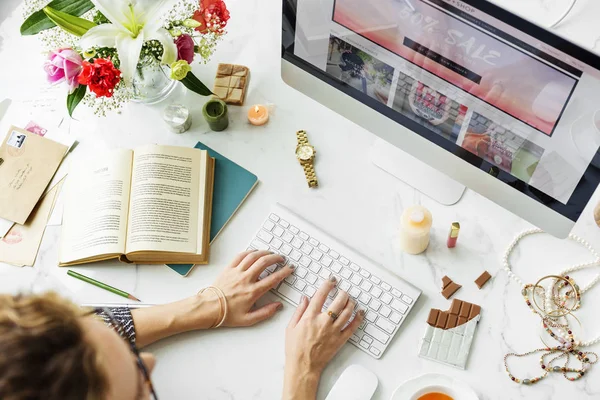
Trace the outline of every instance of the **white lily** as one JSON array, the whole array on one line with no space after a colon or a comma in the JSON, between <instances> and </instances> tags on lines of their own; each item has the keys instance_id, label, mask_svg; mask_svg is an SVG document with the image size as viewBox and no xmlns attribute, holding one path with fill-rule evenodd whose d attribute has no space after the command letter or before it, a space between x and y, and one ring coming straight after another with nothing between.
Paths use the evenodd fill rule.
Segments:
<instances>
[{"instance_id":1,"label":"white lily","mask_svg":"<svg viewBox=\"0 0 600 400\"><path fill-rule=\"evenodd\" d=\"M81 47L85 51L94 47L116 47L119 56L121 73L126 85L130 83L134 75L139 60L142 47L144 42L150 40L158 40L162 44L164 51L161 63L169 65L176 61L177 55L177 49L173 38L167 30L162 27L162 15L178 0L91 0L95 7L112 23L95 26L82 36L80 43Z\"/></svg>"}]
</instances>

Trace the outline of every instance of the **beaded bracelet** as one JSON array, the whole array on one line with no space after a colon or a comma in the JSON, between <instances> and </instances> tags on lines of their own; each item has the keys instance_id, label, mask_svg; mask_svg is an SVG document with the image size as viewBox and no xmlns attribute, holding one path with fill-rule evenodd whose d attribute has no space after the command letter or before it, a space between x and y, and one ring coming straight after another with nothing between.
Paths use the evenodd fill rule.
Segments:
<instances>
[{"instance_id":1,"label":"beaded bracelet","mask_svg":"<svg viewBox=\"0 0 600 400\"><path fill-rule=\"evenodd\" d=\"M216 323L215 325L211 326L211 329L215 329L221 327L224 323L226 319L228 312L228 305L226 297L224 293L220 288L213 286L209 286L202 289L197 293L201 295L204 291L209 290L215 292L219 300L220 311L219 316L220 314L220 322Z\"/></svg>"}]
</instances>

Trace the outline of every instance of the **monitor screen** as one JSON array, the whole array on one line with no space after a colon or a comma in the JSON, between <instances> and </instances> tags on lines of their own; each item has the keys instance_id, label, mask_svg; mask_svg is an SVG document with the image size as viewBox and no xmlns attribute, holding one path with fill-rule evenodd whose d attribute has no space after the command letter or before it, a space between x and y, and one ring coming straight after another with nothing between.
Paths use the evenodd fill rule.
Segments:
<instances>
[{"instance_id":1,"label":"monitor screen","mask_svg":"<svg viewBox=\"0 0 600 400\"><path fill-rule=\"evenodd\" d=\"M284 58L466 161L575 222L595 190L600 179L600 58L577 46L488 2L448 0L284 0Z\"/></svg>"}]
</instances>

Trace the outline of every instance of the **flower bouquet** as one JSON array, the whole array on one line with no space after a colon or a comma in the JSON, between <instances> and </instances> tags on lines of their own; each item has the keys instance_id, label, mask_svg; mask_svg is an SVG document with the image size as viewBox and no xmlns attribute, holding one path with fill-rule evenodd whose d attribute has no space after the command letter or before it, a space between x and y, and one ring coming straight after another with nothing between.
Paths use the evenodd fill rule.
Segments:
<instances>
[{"instance_id":1,"label":"flower bouquet","mask_svg":"<svg viewBox=\"0 0 600 400\"><path fill-rule=\"evenodd\" d=\"M50 83L66 83L69 88L67 107L70 116L81 101L95 109L96 114L105 115L107 110L117 109L130 100L145 101L144 97L151 97L155 100L168 93L178 80L191 91L203 96L213 94L192 72L190 64L197 58L206 63L224 34L229 17L229 12L223 0L51 0L26 0L25 21L21 27L21 35L40 35L49 55L44 67ZM144 90L147 86L158 87L158 95Z\"/></svg>"}]
</instances>

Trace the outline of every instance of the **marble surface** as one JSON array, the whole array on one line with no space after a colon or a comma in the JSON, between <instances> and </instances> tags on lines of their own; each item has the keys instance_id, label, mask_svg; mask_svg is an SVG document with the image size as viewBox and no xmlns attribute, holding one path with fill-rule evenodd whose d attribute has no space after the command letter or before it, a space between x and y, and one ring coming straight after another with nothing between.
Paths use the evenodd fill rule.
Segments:
<instances>
[{"instance_id":1,"label":"marble surface","mask_svg":"<svg viewBox=\"0 0 600 400\"><path fill-rule=\"evenodd\" d=\"M556 375L533 387L518 386L507 379L502 358L509 351L524 352L540 347L538 320L525 307L517 287L500 268L501 254L514 236L531 225L470 190L457 206L445 208L373 166L366 155L376 137L283 84L279 76L280 5L275 0L228 0L232 16L228 33L210 64L194 68L203 81L212 83L217 61L246 64L253 72L247 104L270 103L276 105L270 123L263 127L251 127L245 120L246 109L231 107L230 129L221 133L210 132L200 113L204 99L180 90L169 99L189 105L195 119L192 130L182 135L169 133L161 120L162 105L150 107L132 104L121 113L98 119L80 110L70 128L81 143L72 156L73 160L104 148L133 147L151 142L192 147L199 139L258 175L261 183L212 247L211 264L197 268L185 279L163 266L129 266L111 262L74 269L136 294L146 302L163 303L191 295L210 282L238 251L242 250L274 202L281 202L338 238L423 290L423 297L380 361L371 358L348 344L325 370L318 396L322 400L340 374L349 364L358 363L373 371L380 380L374 399L389 399L396 387L406 380L427 372L442 373L468 382L482 399L591 399L600 398L600 367L593 368L586 378L574 384ZM229 329L185 334L151 346L159 361L154 374L156 388L162 399L277 399L281 394L284 359L284 329L294 310L288 305L274 319L251 329ZM483 306L482 317L467 371L459 371L417 357L417 347L425 329L425 320L431 307L447 309L449 303L438 293L442 276L447 274L463 287L457 297ZM14 0L4 3L0 15L0 99L29 100L39 97L42 58L36 38L20 38L18 32L22 13ZM57 246L61 227L48 227L35 267L19 268L0 264L0 291L10 293L55 290L80 302L119 302L121 298L68 277L65 269L57 268ZM547 237L528 238L514 256L515 269L528 283L571 264L589 260L591 256L575 244ZM431 246L423 256L408 256L399 251L397 230L402 209L413 204L421 204L431 209L434 219ZM589 49L600 51L599 1L580 0L570 17L555 31ZM316 166L321 184L319 190L309 190L293 154L297 129L306 129L319 153ZM560 14L566 0L504 0L501 4L543 25ZM590 308L600 300L600 288L595 288L585 295L580 318L587 338L600 334L600 321ZM590 205L574 231L596 245L600 242L600 230L595 226ZM450 250L444 245L451 221L461 221L462 229L457 248ZM481 292L472 281L486 268L494 278ZM537 363L537 357L515 367L515 375L521 375ZM583 283L590 277L590 272L578 275Z\"/></svg>"}]
</instances>

